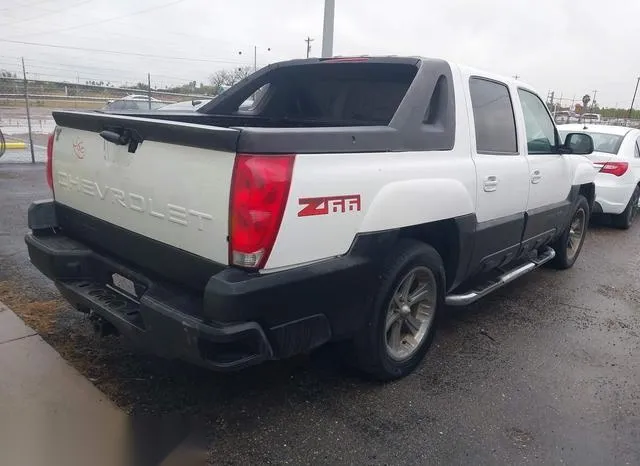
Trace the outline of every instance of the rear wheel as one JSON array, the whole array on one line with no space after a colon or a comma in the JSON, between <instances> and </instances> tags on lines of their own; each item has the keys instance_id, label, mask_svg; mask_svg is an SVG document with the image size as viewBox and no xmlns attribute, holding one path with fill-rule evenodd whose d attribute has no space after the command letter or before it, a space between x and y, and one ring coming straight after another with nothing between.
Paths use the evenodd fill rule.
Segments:
<instances>
[{"instance_id":1,"label":"rear wheel","mask_svg":"<svg viewBox=\"0 0 640 466\"><path fill-rule=\"evenodd\" d=\"M638 205L640 200L640 187L636 186L627 205L625 209L621 214L613 216L612 218L614 226L621 229L629 229L636 217L638 213L639 209Z\"/></svg>"},{"instance_id":2,"label":"rear wheel","mask_svg":"<svg viewBox=\"0 0 640 466\"><path fill-rule=\"evenodd\" d=\"M442 260L436 250L430 246L414 240L403 240L392 253L384 268L384 273L377 293L374 299L369 320L355 340L356 361L360 368L375 378L382 380L391 380L406 376L413 371L422 360L433 340L437 313L443 305L445 278Z\"/></svg>"},{"instance_id":3,"label":"rear wheel","mask_svg":"<svg viewBox=\"0 0 640 466\"><path fill-rule=\"evenodd\" d=\"M585 239L589 217L589 206L587 200L581 195L579 195L574 208L570 223L566 229L552 245L556 255L551 264L558 269L567 269L573 266L579 255Z\"/></svg>"}]
</instances>

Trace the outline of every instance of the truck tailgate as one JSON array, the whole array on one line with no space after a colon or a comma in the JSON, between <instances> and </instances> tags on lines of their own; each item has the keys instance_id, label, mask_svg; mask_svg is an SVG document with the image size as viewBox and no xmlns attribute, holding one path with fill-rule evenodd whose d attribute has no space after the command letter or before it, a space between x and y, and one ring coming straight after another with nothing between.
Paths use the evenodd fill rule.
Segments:
<instances>
[{"instance_id":1,"label":"truck tailgate","mask_svg":"<svg viewBox=\"0 0 640 466\"><path fill-rule=\"evenodd\" d=\"M239 130L171 121L95 113L53 112L57 125L54 137L52 170L55 202L126 230L221 264L228 264L228 223L229 193ZM127 251L113 251L123 257L127 257ZM107 249L117 249L118 245L108 245ZM121 134L120 141L113 138Z\"/></svg>"}]
</instances>

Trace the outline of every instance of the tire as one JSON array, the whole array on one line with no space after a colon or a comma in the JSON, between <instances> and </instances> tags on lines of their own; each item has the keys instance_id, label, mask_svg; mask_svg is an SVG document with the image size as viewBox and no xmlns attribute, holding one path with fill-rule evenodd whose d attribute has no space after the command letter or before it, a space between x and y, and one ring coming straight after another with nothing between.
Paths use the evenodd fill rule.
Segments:
<instances>
[{"instance_id":1,"label":"tire","mask_svg":"<svg viewBox=\"0 0 640 466\"><path fill-rule=\"evenodd\" d=\"M638 202L640 198L640 187L636 186L626 207L624 211L620 214L612 216L612 221L613 225L617 228L626 230L630 228L632 224L635 219L638 212Z\"/></svg>"},{"instance_id":2,"label":"tire","mask_svg":"<svg viewBox=\"0 0 640 466\"><path fill-rule=\"evenodd\" d=\"M567 227L556 241L551 245L557 255L555 257L550 264L557 269L567 269L572 267L580 254L586 235L587 228L589 220L589 204L584 196L579 195L572 212L571 219ZM578 231L576 222L581 223L580 230Z\"/></svg>"},{"instance_id":3,"label":"tire","mask_svg":"<svg viewBox=\"0 0 640 466\"><path fill-rule=\"evenodd\" d=\"M442 259L436 250L430 246L415 240L401 240L394 249L385 263L378 290L373 299L368 320L354 340L355 362L359 369L378 380L391 380L400 378L410 374L423 359L433 340L438 312L444 306L445 283L445 274ZM406 299L412 296L417 299L418 289L422 289L421 297L413 305ZM409 282L413 273L413 283Z\"/></svg>"}]
</instances>

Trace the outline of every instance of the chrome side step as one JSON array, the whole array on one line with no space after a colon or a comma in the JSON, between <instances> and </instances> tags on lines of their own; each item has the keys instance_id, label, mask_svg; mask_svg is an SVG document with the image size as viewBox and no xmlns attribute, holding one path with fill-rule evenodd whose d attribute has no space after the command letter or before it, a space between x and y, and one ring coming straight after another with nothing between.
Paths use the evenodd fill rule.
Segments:
<instances>
[{"instance_id":1,"label":"chrome side step","mask_svg":"<svg viewBox=\"0 0 640 466\"><path fill-rule=\"evenodd\" d=\"M450 306L464 306L470 304L516 279L550 261L555 257L555 251L548 246L545 251L538 255L538 257L507 272L492 280L488 281L485 285L462 294L456 294L448 295L445 299L446 304Z\"/></svg>"}]
</instances>

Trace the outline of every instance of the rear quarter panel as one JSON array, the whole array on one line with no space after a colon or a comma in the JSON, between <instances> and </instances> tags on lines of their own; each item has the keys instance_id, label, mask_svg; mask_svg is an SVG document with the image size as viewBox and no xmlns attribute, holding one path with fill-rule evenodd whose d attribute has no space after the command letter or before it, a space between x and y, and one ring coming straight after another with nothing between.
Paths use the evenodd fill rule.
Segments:
<instances>
[{"instance_id":1,"label":"rear quarter panel","mask_svg":"<svg viewBox=\"0 0 640 466\"><path fill-rule=\"evenodd\" d=\"M289 197L278 236L265 269L281 269L347 254L357 234L395 229L474 213L476 202L476 171L470 152L470 139L467 110L464 98L457 97L455 102L456 114L456 134L454 148L449 151L397 152L315 154L301 154L296 157ZM326 200L326 212L321 215L304 215L305 199L314 198L319 199L345 195L344 207L341 200ZM455 96L461 96L462 83L460 73L453 69Z\"/></svg>"},{"instance_id":2,"label":"rear quarter panel","mask_svg":"<svg viewBox=\"0 0 640 466\"><path fill-rule=\"evenodd\" d=\"M453 152L416 152L408 153L331 154L301 155L296 159L289 199L277 239L267 264L268 269L297 265L346 254L357 234L395 229L473 213L475 204L475 170L468 152L463 156L455 156ZM319 215L304 215L305 199L322 198L345 196L345 205L339 200L326 200L327 213Z\"/></svg>"}]
</instances>

